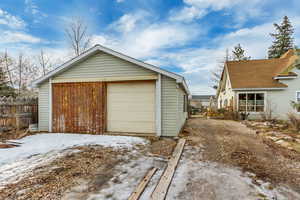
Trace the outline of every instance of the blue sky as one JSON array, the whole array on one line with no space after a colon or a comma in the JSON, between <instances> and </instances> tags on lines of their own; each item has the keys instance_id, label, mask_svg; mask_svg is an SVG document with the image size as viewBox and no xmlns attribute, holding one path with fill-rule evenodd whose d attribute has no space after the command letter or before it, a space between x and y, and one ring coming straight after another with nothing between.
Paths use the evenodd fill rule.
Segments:
<instances>
[{"instance_id":1,"label":"blue sky","mask_svg":"<svg viewBox=\"0 0 300 200\"><path fill-rule=\"evenodd\" d=\"M247 55L257 59L266 57L267 49L271 44L269 33L274 31L273 22L279 23L284 15L289 16L295 29L295 43L299 46L300 36L300 0L294 0L285 1L279 0L253 0L249 1L241 0L69 0L65 1L59 0L0 0L0 51L8 50L12 55L16 55L20 52L24 52L28 56L33 58L42 49L54 59L64 60L70 57L70 51L64 35L65 26L73 17L81 17L88 25L90 34L92 38L92 44L98 43L168 70L179 73L185 77L193 94L210 94L215 92L211 88L210 73L224 57L226 49L231 50L233 46L239 43L246 49Z\"/></svg>"}]
</instances>

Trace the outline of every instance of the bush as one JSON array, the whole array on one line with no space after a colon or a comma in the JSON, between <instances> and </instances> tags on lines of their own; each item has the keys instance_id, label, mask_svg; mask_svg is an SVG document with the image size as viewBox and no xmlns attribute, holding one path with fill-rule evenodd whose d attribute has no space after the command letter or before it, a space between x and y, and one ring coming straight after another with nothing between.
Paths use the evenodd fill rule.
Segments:
<instances>
[{"instance_id":1,"label":"bush","mask_svg":"<svg viewBox=\"0 0 300 200\"><path fill-rule=\"evenodd\" d=\"M239 112L230 110L228 110L224 112L224 119L229 120L233 120L238 121L240 119L240 115Z\"/></svg>"},{"instance_id":2,"label":"bush","mask_svg":"<svg viewBox=\"0 0 300 200\"><path fill-rule=\"evenodd\" d=\"M293 113L289 113L288 115L289 121L291 125L295 130L300 131L300 117Z\"/></svg>"}]
</instances>

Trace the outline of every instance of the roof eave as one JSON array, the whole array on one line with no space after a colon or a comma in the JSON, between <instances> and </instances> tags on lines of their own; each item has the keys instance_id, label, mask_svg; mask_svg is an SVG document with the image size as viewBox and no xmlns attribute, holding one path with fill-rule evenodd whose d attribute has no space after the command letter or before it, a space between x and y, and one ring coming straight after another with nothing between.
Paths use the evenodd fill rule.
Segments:
<instances>
[{"instance_id":1,"label":"roof eave","mask_svg":"<svg viewBox=\"0 0 300 200\"><path fill-rule=\"evenodd\" d=\"M287 88L288 87L267 87L265 88L234 88L231 90L236 91L245 91L250 90L254 91L252 90L256 91L271 90L283 90Z\"/></svg>"},{"instance_id":2,"label":"roof eave","mask_svg":"<svg viewBox=\"0 0 300 200\"><path fill-rule=\"evenodd\" d=\"M170 72L149 64L143 62L128 56L110 49L102 46L100 45L95 45L95 46L78 56L70 60L63 64L62 65L46 75L32 82L32 87L36 87L43 82L63 71L67 69L75 64L79 62L88 56L98 51L101 51L120 58L127 61L145 68L156 72L167 76L174 79L178 82L182 82L187 93L189 93L189 91L186 83L183 77L177 74Z\"/></svg>"}]
</instances>

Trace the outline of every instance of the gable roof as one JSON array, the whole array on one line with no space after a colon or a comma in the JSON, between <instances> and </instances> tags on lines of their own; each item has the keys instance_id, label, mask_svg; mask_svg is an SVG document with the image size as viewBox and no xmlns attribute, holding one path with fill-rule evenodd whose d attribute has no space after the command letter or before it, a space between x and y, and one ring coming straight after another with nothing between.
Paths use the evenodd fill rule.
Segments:
<instances>
[{"instance_id":1,"label":"gable roof","mask_svg":"<svg viewBox=\"0 0 300 200\"><path fill-rule=\"evenodd\" d=\"M175 79L177 83L181 83L188 94L190 94L186 83L184 77L172 72L167 71L155 66L141 61L108 48L98 44L84 52L78 56L75 57L66 62L57 68L50 72L44 76L34 81L33 81L32 85L36 87L40 84L52 77L59 74L63 72L90 56L93 55L98 52L103 52L114 56L147 69L153 71L171 78Z\"/></svg>"},{"instance_id":2,"label":"gable roof","mask_svg":"<svg viewBox=\"0 0 300 200\"><path fill-rule=\"evenodd\" d=\"M294 67L295 61L299 58L295 50L290 50L281 57L277 59L248 60L244 61L227 61L225 64L225 68L227 69L232 88L232 89L261 88L286 88L286 85L277 80L283 77L294 77L298 75L290 70Z\"/></svg>"}]
</instances>

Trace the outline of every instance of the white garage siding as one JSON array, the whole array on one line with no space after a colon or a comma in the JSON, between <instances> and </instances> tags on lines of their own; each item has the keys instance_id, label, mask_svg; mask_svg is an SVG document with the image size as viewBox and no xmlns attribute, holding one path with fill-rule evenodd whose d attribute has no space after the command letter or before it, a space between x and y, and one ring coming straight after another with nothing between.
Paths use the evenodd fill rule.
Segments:
<instances>
[{"instance_id":1,"label":"white garage siding","mask_svg":"<svg viewBox=\"0 0 300 200\"><path fill-rule=\"evenodd\" d=\"M110 77L128 77L156 75L157 73L134 64L123 60L114 56L104 53L97 53L84 61L76 65L64 72L54 77L53 80L68 79L81 78L79 79Z\"/></svg>"},{"instance_id":2,"label":"white garage siding","mask_svg":"<svg viewBox=\"0 0 300 200\"><path fill-rule=\"evenodd\" d=\"M177 112L178 110L177 127L177 133L179 133L187 118L188 112L187 114L187 96L182 88L178 88L178 93L177 91L178 97L178 108ZM186 102L186 109L184 109L184 97L186 100L185 100Z\"/></svg>"},{"instance_id":3,"label":"white garage siding","mask_svg":"<svg viewBox=\"0 0 300 200\"><path fill-rule=\"evenodd\" d=\"M124 80L129 80L128 77L133 77L137 79L143 80L144 77L157 76L157 72L152 71L132 63L123 60L114 56L102 52L91 56L63 72L51 78L53 82L69 82L90 80L100 78L110 78L118 77L120 81L124 76ZM175 79L162 75L161 84L161 114L162 120L161 122L162 136L177 136L186 118L187 113L183 113L183 90L179 88ZM39 85L39 131L49 131L49 81L46 81Z\"/></svg>"},{"instance_id":4,"label":"white garage siding","mask_svg":"<svg viewBox=\"0 0 300 200\"><path fill-rule=\"evenodd\" d=\"M39 130L42 131L48 131L49 129L49 81L45 81L44 83L40 85L39 89L38 102L38 122Z\"/></svg>"},{"instance_id":5,"label":"white garage siding","mask_svg":"<svg viewBox=\"0 0 300 200\"><path fill-rule=\"evenodd\" d=\"M177 136L180 130L186 119L187 115L188 114L183 112L183 97L184 93L181 88L178 88L178 85L175 80L166 76L162 76L162 130L162 136Z\"/></svg>"}]
</instances>

